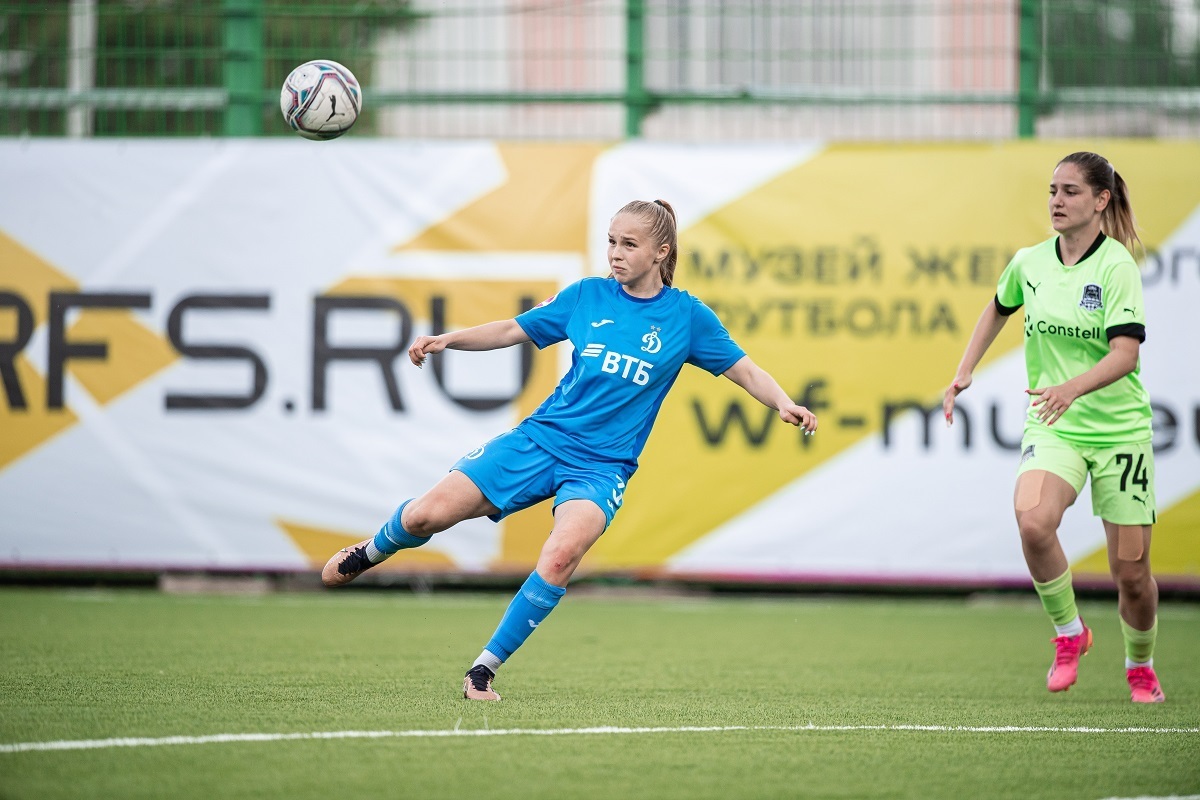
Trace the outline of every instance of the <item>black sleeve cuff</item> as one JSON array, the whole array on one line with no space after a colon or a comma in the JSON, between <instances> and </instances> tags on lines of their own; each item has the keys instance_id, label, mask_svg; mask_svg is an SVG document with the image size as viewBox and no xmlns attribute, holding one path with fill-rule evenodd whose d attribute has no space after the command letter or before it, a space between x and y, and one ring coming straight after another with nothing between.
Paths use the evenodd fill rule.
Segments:
<instances>
[{"instance_id":1,"label":"black sleeve cuff","mask_svg":"<svg viewBox=\"0 0 1200 800\"><path fill-rule=\"evenodd\" d=\"M1010 307L1003 305L999 300L998 295L994 299L994 304L997 311L1000 315L1006 317L1011 315L1017 311L1021 306Z\"/></svg>"},{"instance_id":2,"label":"black sleeve cuff","mask_svg":"<svg viewBox=\"0 0 1200 800\"><path fill-rule=\"evenodd\" d=\"M1136 339L1140 342L1145 342L1146 337L1145 326L1139 323L1129 323L1110 327L1106 329L1106 334L1109 341L1118 336L1128 336Z\"/></svg>"}]
</instances>

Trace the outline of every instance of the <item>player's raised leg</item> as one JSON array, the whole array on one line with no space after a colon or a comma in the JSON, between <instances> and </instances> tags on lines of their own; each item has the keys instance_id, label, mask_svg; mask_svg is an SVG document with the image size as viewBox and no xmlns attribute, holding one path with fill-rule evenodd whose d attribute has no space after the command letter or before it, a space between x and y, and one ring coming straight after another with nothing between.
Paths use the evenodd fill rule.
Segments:
<instances>
[{"instance_id":1,"label":"player's raised leg","mask_svg":"<svg viewBox=\"0 0 1200 800\"><path fill-rule=\"evenodd\" d=\"M1119 594L1118 608L1125 647L1125 665L1132 701L1136 703L1155 703L1164 701L1165 697L1153 666L1153 656L1157 633L1158 587L1151 573L1149 558L1151 526L1120 526L1105 519L1104 524L1108 545L1109 566ZM1139 555L1136 559L1130 558L1135 552ZM1127 539L1122 547L1121 537Z\"/></svg>"},{"instance_id":2,"label":"player's raised leg","mask_svg":"<svg viewBox=\"0 0 1200 800\"><path fill-rule=\"evenodd\" d=\"M403 549L418 547L426 543L433 534L443 531L462 521L494 513L498 510L466 475L456 470L451 472L429 491L417 498L406 501L400 505L375 536L339 551L326 564L322 572L322 581L326 586L335 587L348 583L368 569Z\"/></svg>"},{"instance_id":3,"label":"player's raised leg","mask_svg":"<svg viewBox=\"0 0 1200 800\"><path fill-rule=\"evenodd\" d=\"M1014 499L1014 503L1025 559L1039 597L1056 630L1054 661L1047 674L1047 689L1052 692L1065 691L1076 682L1079 660L1090 649L1093 639L1091 630L1085 626L1077 610L1069 565L1057 535L1057 531L1065 510L1076 500L1077 492L1070 483L1051 472L1043 470L1029 470L1019 474Z\"/></svg>"},{"instance_id":4,"label":"player's raised leg","mask_svg":"<svg viewBox=\"0 0 1200 800\"><path fill-rule=\"evenodd\" d=\"M574 499L562 502L555 509L555 527L543 547L535 569L526 580L509 605L493 635L464 678L464 698L478 700L501 700L500 696L492 687L492 682L500 667L547 617L565 593L569 579L586 553L604 531L608 523L605 513L591 500Z\"/></svg>"}]
</instances>

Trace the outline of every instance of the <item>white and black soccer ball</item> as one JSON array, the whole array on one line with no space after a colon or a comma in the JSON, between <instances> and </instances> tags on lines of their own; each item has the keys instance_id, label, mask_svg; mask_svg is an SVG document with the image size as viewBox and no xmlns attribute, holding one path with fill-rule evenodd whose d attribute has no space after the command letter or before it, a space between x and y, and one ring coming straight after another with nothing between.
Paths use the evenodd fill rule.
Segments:
<instances>
[{"instance_id":1,"label":"white and black soccer ball","mask_svg":"<svg viewBox=\"0 0 1200 800\"><path fill-rule=\"evenodd\" d=\"M291 128L305 138L316 140L328 140L336 138L351 128L357 119L362 107L362 93L359 83L351 71L339 63L329 60L313 60L296 67L286 78L281 91L280 106L285 120Z\"/></svg>"}]
</instances>

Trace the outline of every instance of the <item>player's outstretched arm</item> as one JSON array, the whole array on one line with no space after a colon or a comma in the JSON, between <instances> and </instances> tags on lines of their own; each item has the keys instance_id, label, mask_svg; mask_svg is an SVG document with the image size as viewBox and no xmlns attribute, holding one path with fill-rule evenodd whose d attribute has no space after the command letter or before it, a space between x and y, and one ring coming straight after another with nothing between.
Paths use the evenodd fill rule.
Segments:
<instances>
[{"instance_id":1,"label":"player's outstretched arm","mask_svg":"<svg viewBox=\"0 0 1200 800\"><path fill-rule=\"evenodd\" d=\"M514 318L496 321L473 327L436 336L419 336L409 348L408 354L413 364L421 368L427 356L448 349L470 351L483 351L499 349L530 341L529 337Z\"/></svg>"},{"instance_id":2,"label":"player's outstretched arm","mask_svg":"<svg viewBox=\"0 0 1200 800\"><path fill-rule=\"evenodd\" d=\"M781 420L800 427L808 434L815 433L818 424L816 416L806 408L795 403L791 399L772 376L753 362L749 356L744 356L723 374L764 405L777 410Z\"/></svg>"},{"instance_id":3,"label":"player's outstretched arm","mask_svg":"<svg viewBox=\"0 0 1200 800\"><path fill-rule=\"evenodd\" d=\"M954 407L957 396L971 385L973 378L973 371L1008 320L1008 316L1002 315L997 309L994 301L990 301L983 310L978 320L956 372L954 379L944 392L943 409L947 426L952 424Z\"/></svg>"}]
</instances>

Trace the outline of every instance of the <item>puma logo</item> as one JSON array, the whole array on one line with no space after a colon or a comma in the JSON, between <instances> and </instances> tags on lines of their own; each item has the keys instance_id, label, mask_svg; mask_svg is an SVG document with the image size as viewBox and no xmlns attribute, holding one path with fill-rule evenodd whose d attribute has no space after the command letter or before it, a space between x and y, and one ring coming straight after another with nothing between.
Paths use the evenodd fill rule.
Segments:
<instances>
[{"instance_id":1,"label":"puma logo","mask_svg":"<svg viewBox=\"0 0 1200 800\"><path fill-rule=\"evenodd\" d=\"M1036 297L1037 288L1040 287L1040 281L1038 285L1034 285L1027 280L1026 279L1026 284L1033 292Z\"/></svg>"},{"instance_id":2,"label":"puma logo","mask_svg":"<svg viewBox=\"0 0 1200 800\"><path fill-rule=\"evenodd\" d=\"M1132 499L1144 505L1146 505L1146 503L1145 499L1136 495L1131 495Z\"/></svg>"}]
</instances>

